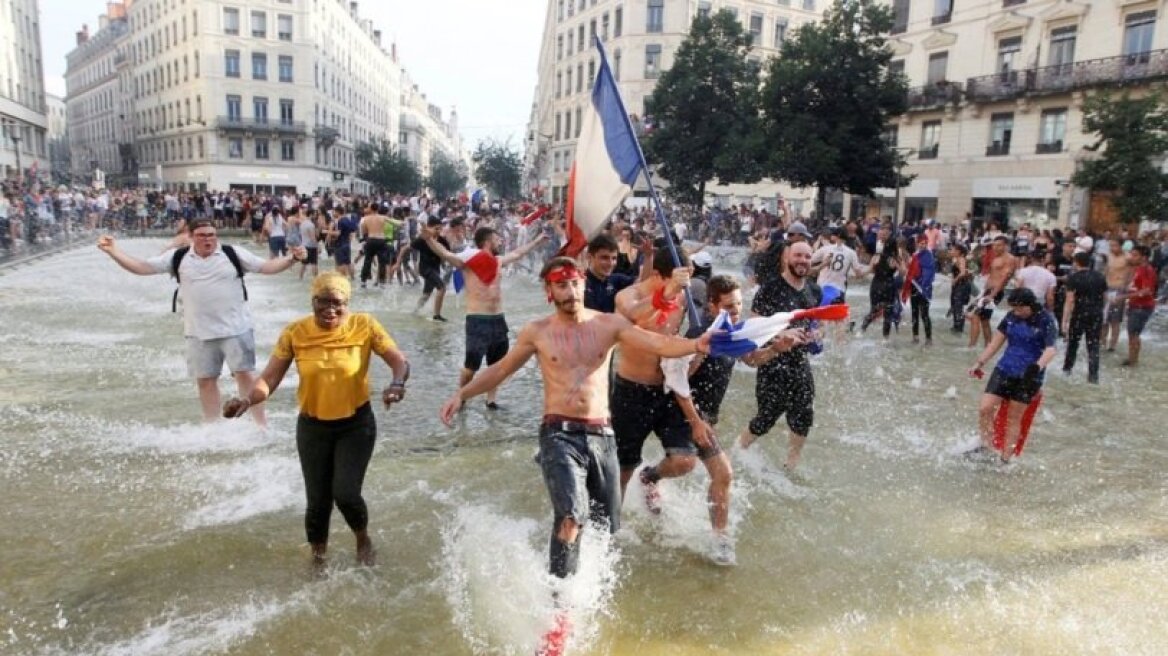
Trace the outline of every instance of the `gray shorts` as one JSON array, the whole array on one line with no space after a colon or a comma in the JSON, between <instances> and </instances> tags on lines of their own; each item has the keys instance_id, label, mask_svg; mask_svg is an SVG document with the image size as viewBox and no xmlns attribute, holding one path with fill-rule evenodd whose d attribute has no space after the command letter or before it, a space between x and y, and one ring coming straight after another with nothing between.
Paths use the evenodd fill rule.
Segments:
<instances>
[{"instance_id":1,"label":"gray shorts","mask_svg":"<svg viewBox=\"0 0 1168 656\"><path fill-rule=\"evenodd\" d=\"M1135 308L1129 308L1127 312L1127 331L1130 336L1137 336L1141 335L1153 313L1153 309Z\"/></svg>"},{"instance_id":2,"label":"gray shorts","mask_svg":"<svg viewBox=\"0 0 1168 656\"><path fill-rule=\"evenodd\" d=\"M607 428L590 433L579 430L564 430L565 426L545 423L540 429L539 442L540 448L538 457L547 490L552 503L554 519L557 526L562 519L570 517L582 527L590 520L607 524L610 531L615 532L620 526L621 499L620 494L620 474L613 431Z\"/></svg>"},{"instance_id":3,"label":"gray shorts","mask_svg":"<svg viewBox=\"0 0 1168 656\"><path fill-rule=\"evenodd\" d=\"M256 363L254 332L250 330L242 334L232 337L203 340L192 337L186 337L186 357L189 374L196 379L207 378L219 378L225 361L232 374L255 371Z\"/></svg>"}]
</instances>

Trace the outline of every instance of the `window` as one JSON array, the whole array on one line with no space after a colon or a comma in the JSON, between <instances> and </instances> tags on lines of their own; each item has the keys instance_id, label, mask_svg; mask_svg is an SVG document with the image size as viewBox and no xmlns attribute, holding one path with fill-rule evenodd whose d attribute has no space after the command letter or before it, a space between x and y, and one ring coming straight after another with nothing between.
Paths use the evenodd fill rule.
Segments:
<instances>
[{"instance_id":1,"label":"window","mask_svg":"<svg viewBox=\"0 0 1168 656\"><path fill-rule=\"evenodd\" d=\"M572 71L570 67L566 70L566 86L565 95L572 95Z\"/></svg>"},{"instance_id":2,"label":"window","mask_svg":"<svg viewBox=\"0 0 1168 656\"><path fill-rule=\"evenodd\" d=\"M614 12L613 37L619 37L622 35L623 25L623 8L618 6Z\"/></svg>"},{"instance_id":3,"label":"window","mask_svg":"<svg viewBox=\"0 0 1168 656\"><path fill-rule=\"evenodd\" d=\"M759 13L752 13L750 17L749 29L752 39L752 45L762 44L763 22L763 15Z\"/></svg>"},{"instance_id":4,"label":"window","mask_svg":"<svg viewBox=\"0 0 1168 656\"><path fill-rule=\"evenodd\" d=\"M573 34L570 29L567 34L567 56L571 56L574 51L574 41Z\"/></svg>"},{"instance_id":5,"label":"window","mask_svg":"<svg viewBox=\"0 0 1168 656\"><path fill-rule=\"evenodd\" d=\"M947 73L948 53L945 52L931 54L929 57L926 84L935 84L945 81Z\"/></svg>"},{"instance_id":6,"label":"window","mask_svg":"<svg viewBox=\"0 0 1168 656\"><path fill-rule=\"evenodd\" d=\"M577 52L583 52L585 47L585 28L583 24L581 24L578 29Z\"/></svg>"},{"instance_id":7,"label":"window","mask_svg":"<svg viewBox=\"0 0 1168 656\"><path fill-rule=\"evenodd\" d=\"M261 124L268 124L268 99L265 97L255 97L253 100L253 110L256 123Z\"/></svg>"},{"instance_id":8,"label":"window","mask_svg":"<svg viewBox=\"0 0 1168 656\"><path fill-rule=\"evenodd\" d=\"M581 133L582 125L582 112L581 108L577 108L575 112L575 124L576 122L575 138L579 138Z\"/></svg>"},{"instance_id":9,"label":"window","mask_svg":"<svg viewBox=\"0 0 1168 656\"><path fill-rule=\"evenodd\" d=\"M293 56L282 55L278 57L279 79L280 82L293 82Z\"/></svg>"},{"instance_id":10,"label":"window","mask_svg":"<svg viewBox=\"0 0 1168 656\"><path fill-rule=\"evenodd\" d=\"M223 13L223 29L225 34L232 35L239 35L240 16L239 10L235 8L224 8Z\"/></svg>"},{"instance_id":11,"label":"window","mask_svg":"<svg viewBox=\"0 0 1168 656\"><path fill-rule=\"evenodd\" d=\"M555 116L555 141L560 141L562 137L562 124L561 115L557 113Z\"/></svg>"},{"instance_id":12,"label":"window","mask_svg":"<svg viewBox=\"0 0 1168 656\"><path fill-rule=\"evenodd\" d=\"M240 50L225 50L225 75L228 77L232 77L236 78L240 77Z\"/></svg>"},{"instance_id":13,"label":"window","mask_svg":"<svg viewBox=\"0 0 1168 656\"><path fill-rule=\"evenodd\" d=\"M907 29L910 6L910 0L893 0L893 25L891 31L892 34L897 34L904 33Z\"/></svg>"},{"instance_id":14,"label":"window","mask_svg":"<svg viewBox=\"0 0 1168 656\"><path fill-rule=\"evenodd\" d=\"M996 69L1001 78L1002 82L1014 82L1016 75L1015 69L1016 61L1020 54L1022 41L1022 37L1011 37L999 40L998 44L997 65Z\"/></svg>"},{"instance_id":15,"label":"window","mask_svg":"<svg viewBox=\"0 0 1168 656\"><path fill-rule=\"evenodd\" d=\"M1062 152L1066 128L1067 112L1066 108L1046 109L1041 113L1039 142L1037 148L1037 154Z\"/></svg>"},{"instance_id":16,"label":"window","mask_svg":"<svg viewBox=\"0 0 1168 656\"><path fill-rule=\"evenodd\" d=\"M602 41L608 41L610 22L610 17L608 12L606 12L602 15L601 24L601 37Z\"/></svg>"},{"instance_id":17,"label":"window","mask_svg":"<svg viewBox=\"0 0 1168 656\"><path fill-rule=\"evenodd\" d=\"M594 86L595 78L595 61L589 61L588 68L588 88L590 89Z\"/></svg>"},{"instance_id":18,"label":"window","mask_svg":"<svg viewBox=\"0 0 1168 656\"><path fill-rule=\"evenodd\" d=\"M615 81L620 81L621 77L621 62L622 54L620 49L615 50L612 66L612 71Z\"/></svg>"},{"instance_id":19,"label":"window","mask_svg":"<svg viewBox=\"0 0 1168 656\"><path fill-rule=\"evenodd\" d=\"M560 98L562 95L562 88L563 76L562 72L557 72L556 78L555 95L556 98Z\"/></svg>"},{"instance_id":20,"label":"window","mask_svg":"<svg viewBox=\"0 0 1168 656\"><path fill-rule=\"evenodd\" d=\"M267 31L266 22L266 12L260 11L251 11L251 33L253 37L260 38L266 38Z\"/></svg>"},{"instance_id":21,"label":"window","mask_svg":"<svg viewBox=\"0 0 1168 656\"><path fill-rule=\"evenodd\" d=\"M227 117L228 121L235 122L240 122L242 119L241 104L241 97L237 95L228 95L226 99Z\"/></svg>"},{"instance_id":22,"label":"window","mask_svg":"<svg viewBox=\"0 0 1168 656\"><path fill-rule=\"evenodd\" d=\"M260 80L267 80L267 58L265 53L252 53L252 59L253 79Z\"/></svg>"},{"instance_id":23,"label":"window","mask_svg":"<svg viewBox=\"0 0 1168 656\"><path fill-rule=\"evenodd\" d=\"M291 140L281 140L281 161L295 161L295 142Z\"/></svg>"},{"instance_id":24,"label":"window","mask_svg":"<svg viewBox=\"0 0 1168 656\"><path fill-rule=\"evenodd\" d=\"M597 35L597 19L591 19L589 26L589 43L593 43Z\"/></svg>"},{"instance_id":25,"label":"window","mask_svg":"<svg viewBox=\"0 0 1168 656\"><path fill-rule=\"evenodd\" d=\"M408 133L404 131L399 131L399 144L408 145L409 141Z\"/></svg>"},{"instance_id":26,"label":"window","mask_svg":"<svg viewBox=\"0 0 1168 656\"><path fill-rule=\"evenodd\" d=\"M803 9L811 11L815 11L815 0L803 0Z\"/></svg>"},{"instance_id":27,"label":"window","mask_svg":"<svg viewBox=\"0 0 1168 656\"><path fill-rule=\"evenodd\" d=\"M556 58L557 62L558 61L562 60L564 53L564 39L563 35L557 35Z\"/></svg>"},{"instance_id":28,"label":"window","mask_svg":"<svg viewBox=\"0 0 1168 656\"><path fill-rule=\"evenodd\" d=\"M258 160L269 160L269 140L265 138L257 138L255 141L255 158Z\"/></svg>"},{"instance_id":29,"label":"window","mask_svg":"<svg viewBox=\"0 0 1168 656\"><path fill-rule=\"evenodd\" d=\"M1155 11L1146 11L1130 14L1126 17L1123 48L1123 54L1128 56L1127 64L1148 63L1151 47L1156 15Z\"/></svg>"},{"instance_id":30,"label":"window","mask_svg":"<svg viewBox=\"0 0 1168 656\"><path fill-rule=\"evenodd\" d=\"M579 64L577 68L576 76L577 74L576 92L579 93L583 92L584 78L584 73L583 64Z\"/></svg>"},{"instance_id":31,"label":"window","mask_svg":"<svg viewBox=\"0 0 1168 656\"><path fill-rule=\"evenodd\" d=\"M243 141L241 137L232 137L228 139L228 156L232 159L241 159L243 156Z\"/></svg>"},{"instance_id":32,"label":"window","mask_svg":"<svg viewBox=\"0 0 1168 656\"><path fill-rule=\"evenodd\" d=\"M294 121L294 101L289 99L280 99L280 121L282 125L292 125Z\"/></svg>"},{"instance_id":33,"label":"window","mask_svg":"<svg viewBox=\"0 0 1168 656\"><path fill-rule=\"evenodd\" d=\"M991 116L991 128L990 143L987 148L986 156L999 156L1009 154L1013 123L1013 113L998 113Z\"/></svg>"},{"instance_id":34,"label":"window","mask_svg":"<svg viewBox=\"0 0 1168 656\"><path fill-rule=\"evenodd\" d=\"M918 155L920 159L933 159L938 156L941 126L942 122L938 120L927 121L922 124L922 130L920 147Z\"/></svg>"},{"instance_id":35,"label":"window","mask_svg":"<svg viewBox=\"0 0 1168 656\"><path fill-rule=\"evenodd\" d=\"M561 156L559 151L553 152L553 165L552 172L559 172L560 167Z\"/></svg>"},{"instance_id":36,"label":"window","mask_svg":"<svg viewBox=\"0 0 1168 656\"><path fill-rule=\"evenodd\" d=\"M291 41L293 37L293 19L291 15L278 15L278 23L277 27L279 39L285 41Z\"/></svg>"},{"instance_id":37,"label":"window","mask_svg":"<svg viewBox=\"0 0 1168 656\"><path fill-rule=\"evenodd\" d=\"M564 112L565 133L564 135L565 139L572 139L572 119L571 110Z\"/></svg>"},{"instance_id":38,"label":"window","mask_svg":"<svg viewBox=\"0 0 1168 656\"><path fill-rule=\"evenodd\" d=\"M784 18L776 20L774 33L773 48L780 49L785 41L788 29L788 20Z\"/></svg>"},{"instance_id":39,"label":"window","mask_svg":"<svg viewBox=\"0 0 1168 656\"><path fill-rule=\"evenodd\" d=\"M1077 26L1069 26L1055 29L1051 31L1048 65L1056 68L1056 75L1062 75L1069 74L1073 63L1077 34Z\"/></svg>"},{"instance_id":40,"label":"window","mask_svg":"<svg viewBox=\"0 0 1168 656\"><path fill-rule=\"evenodd\" d=\"M952 17L953 0L934 0L934 9L932 19L933 26L949 23Z\"/></svg>"},{"instance_id":41,"label":"window","mask_svg":"<svg viewBox=\"0 0 1168 656\"><path fill-rule=\"evenodd\" d=\"M651 44L645 46L645 68L644 77L647 79L654 79L658 77L660 73L661 59L661 46L656 44Z\"/></svg>"},{"instance_id":42,"label":"window","mask_svg":"<svg viewBox=\"0 0 1168 656\"><path fill-rule=\"evenodd\" d=\"M646 32L651 33L659 33L663 31L663 22L664 0L648 0L646 19Z\"/></svg>"},{"instance_id":43,"label":"window","mask_svg":"<svg viewBox=\"0 0 1168 656\"><path fill-rule=\"evenodd\" d=\"M698 3L697 16L703 18L709 18L711 14L711 3L707 0L703 0Z\"/></svg>"},{"instance_id":44,"label":"window","mask_svg":"<svg viewBox=\"0 0 1168 656\"><path fill-rule=\"evenodd\" d=\"M564 21L564 0L559 0L557 10L557 21Z\"/></svg>"},{"instance_id":45,"label":"window","mask_svg":"<svg viewBox=\"0 0 1168 656\"><path fill-rule=\"evenodd\" d=\"M890 76L905 76L905 60L901 59L889 61L888 71Z\"/></svg>"}]
</instances>

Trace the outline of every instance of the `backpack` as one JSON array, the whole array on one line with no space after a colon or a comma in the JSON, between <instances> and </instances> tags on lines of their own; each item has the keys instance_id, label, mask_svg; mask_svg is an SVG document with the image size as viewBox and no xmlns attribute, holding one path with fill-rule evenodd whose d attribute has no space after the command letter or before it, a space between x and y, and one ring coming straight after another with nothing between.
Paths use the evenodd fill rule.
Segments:
<instances>
[{"instance_id":1,"label":"backpack","mask_svg":"<svg viewBox=\"0 0 1168 656\"><path fill-rule=\"evenodd\" d=\"M245 274L240 260L233 246L223 244L221 247L224 253L234 267L240 280L243 293L243 300L248 301L248 293L243 279ZM179 267L183 258L187 255L190 250L190 246L185 246L176 250L172 257L170 271L177 283L180 282ZM172 313L177 311L178 288L176 288L172 298Z\"/></svg>"}]
</instances>

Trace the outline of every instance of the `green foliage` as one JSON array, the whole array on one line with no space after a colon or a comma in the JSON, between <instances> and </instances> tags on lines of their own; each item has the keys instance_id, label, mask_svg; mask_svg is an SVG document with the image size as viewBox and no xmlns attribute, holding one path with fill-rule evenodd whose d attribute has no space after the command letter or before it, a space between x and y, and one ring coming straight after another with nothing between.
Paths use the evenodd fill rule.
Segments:
<instances>
[{"instance_id":1,"label":"green foliage","mask_svg":"<svg viewBox=\"0 0 1168 656\"><path fill-rule=\"evenodd\" d=\"M475 176L478 182L487 188L495 198L511 199L520 197L523 163L520 154L511 144L509 140L502 143L490 138L479 143L472 156L475 167Z\"/></svg>"},{"instance_id":2,"label":"green foliage","mask_svg":"<svg viewBox=\"0 0 1168 656\"><path fill-rule=\"evenodd\" d=\"M451 198L466 187L468 177L465 165L461 162L456 162L441 151L434 151L431 156L430 174L426 180L426 184L438 198Z\"/></svg>"},{"instance_id":3,"label":"green foliage","mask_svg":"<svg viewBox=\"0 0 1168 656\"><path fill-rule=\"evenodd\" d=\"M359 144L356 151L356 158L358 169L358 177L371 183L377 190L391 193L410 194L415 192L421 187L422 177L417 167L405 154L401 152L387 139L380 139L372 143L367 142Z\"/></svg>"},{"instance_id":4,"label":"green foliage","mask_svg":"<svg viewBox=\"0 0 1168 656\"><path fill-rule=\"evenodd\" d=\"M673 66L662 75L646 105L646 111L656 126L643 143L647 159L669 183L671 196L680 203L698 206L702 205L706 182L716 179L722 183L759 181L762 174L758 152L760 141L757 101L760 71L747 58L750 51L751 36L731 12L724 9L709 17L696 16L689 34L677 50Z\"/></svg>"},{"instance_id":5,"label":"green foliage","mask_svg":"<svg viewBox=\"0 0 1168 656\"><path fill-rule=\"evenodd\" d=\"M1155 94L1135 99L1126 93L1118 99L1102 94L1093 95L1084 102L1083 132L1099 135L1096 142L1087 149L1091 151L1104 150L1099 158L1084 161L1073 177L1073 183L1080 187L1118 192L1114 203L1124 223L1135 223L1146 217L1159 219L1163 213L1164 196L1168 188L1168 178L1153 161L1168 152L1168 118L1161 97Z\"/></svg>"},{"instance_id":6,"label":"green foliage","mask_svg":"<svg viewBox=\"0 0 1168 656\"><path fill-rule=\"evenodd\" d=\"M870 2L837 0L820 22L804 25L782 47L780 56L771 60L762 91L762 103L767 173L801 187L818 186L820 213L827 188L833 188L860 195L870 195L874 188L897 186L899 156L882 137L887 124L907 109L907 90L905 78L888 70L892 55L884 35L892 28L893 16L890 8Z\"/></svg>"}]
</instances>

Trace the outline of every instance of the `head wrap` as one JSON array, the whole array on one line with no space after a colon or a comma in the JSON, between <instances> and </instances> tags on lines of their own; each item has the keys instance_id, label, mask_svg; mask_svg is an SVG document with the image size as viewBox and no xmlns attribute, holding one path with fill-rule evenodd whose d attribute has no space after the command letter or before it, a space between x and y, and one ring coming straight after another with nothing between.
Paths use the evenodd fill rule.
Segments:
<instances>
[{"instance_id":1,"label":"head wrap","mask_svg":"<svg viewBox=\"0 0 1168 656\"><path fill-rule=\"evenodd\" d=\"M550 283L554 283L579 279L584 279L585 277L578 267L566 264L564 265L555 267L549 270L544 277L545 282Z\"/></svg>"},{"instance_id":2,"label":"head wrap","mask_svg":"<svg viewBox=\"0 0 1168 656\"><path fill-rule=\"evenodd\" d=\"M313 298L324 296L329 293L347 300L351 298L352 288L349 279L344 275L334 272L327 272L319 275L314 279L311 288L311 294Z\"/></svg>"}]
</instances>

